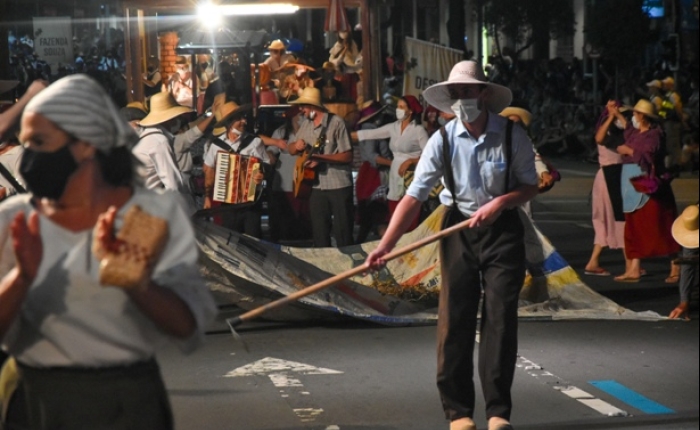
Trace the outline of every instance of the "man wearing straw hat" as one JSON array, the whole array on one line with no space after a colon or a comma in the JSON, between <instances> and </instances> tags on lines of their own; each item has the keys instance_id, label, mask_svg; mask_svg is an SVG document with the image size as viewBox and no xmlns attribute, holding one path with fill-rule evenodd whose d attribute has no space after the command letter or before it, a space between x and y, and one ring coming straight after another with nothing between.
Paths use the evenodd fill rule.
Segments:
<instances>
[{"instance_id":1,"label":"man wearing straw hat","mask_svg":"<svg viewBox=\"0 0 700 430\"><path fill-rule=\"evenodd\" d=\"M535 168L533 147L524 129L497 114L511 103L512 93L505 87L488 82L480 65L473 61L462 61L454 66L447 81L428 87L423 94L427 102L443 112L452 112L459 118L445 125L445 140L442 132L433 134L422 153L412 183L398 206L387 231L377 248L367 257L367 264L376 269L386 264L383 258L394 246L420 209L436 182L442 177L445 187L440 196L441 202L449 208L443 222L444 229L470 218L471 226L441 240L440 253L442 279L438 318L438 362L437 383L446 416L450 421L450 430L474 430L475 389L473 379L473 353L480 299L483 293L478 367L486 408L489 430L513 430L509 422L512 407L511 394L517 351L517 313L519 293L525 277L525 255L522 224L516 209L538 194L538 180Z\"/></svg>"},{"instance_id":2,"label":"man wearing straw hat","mask_svg":"<svg viewBox=\"0 0 700 430\"><path fill-rule=\"evenodd\" d=\"M211 144L204 155L204 174L205 192L204 209L211 209L214 189L216 168L216 158L218 153L227 150L239 155L252 156L258 158L266 165L270 165L270 157L260 138L245 131L247 123L246 114L252 109L251 105L240 106L232 101L224 104L220 107L217 116L221 118L214 126L214 134L225 129L225 137L219 140L220 144L229 147L225 149L215 144ZM262 213L262 202L258 201L255 205L233 210L222 212L223 226L229 229L258 238L262 237L261 217ZM257 184L262 183L264 174L260 173L254 179Z\"/></svg>"},{"instance_id":3,"label":"man wearing straw hat","mask_svg":"<svg viewBox=\"0 0 700 430\"><path fill-rule=\"evenodd\" d=\"M142 128L139 141L134 147L132 151L135 157L141 162L142 166L140 174L144 179L145 188L152 189L162 188L187 194L188 190L185 182L177 163L173 149L174 135L181 128L180 115L191 112L189 108L178 105L170 93L162 92L151 97L151 111L138 123Z\"/></svg>"},{"instance_id":4,"label":"man wearing straw hat","mask_svg":"<svg viewBox=\"0 0 700 430\"><path fill-rule=\"evenodd\" d=\"M353 157L352 146L349 133L342 118L329 113L321 102L321 94L319 89L310 87L304 89L300 97L290 103L301 106L302 113L308 120L303 123L297 134L297 141L288 143L288 152L293 155L301 154L320 140L321 148L310 156L306 166L317 171L317 181L313 184L309 199L314 247L331 247L330 233L332 228L337 247L347 246L353 244L354 205L353 200L353 187L351 165Z\"/></svg>"},{"instance_id":5,"label":"man wearing straw hat","mask_svg":"<svg viewBox=\"0 0 700 430\"><path fill-rule=\"evenodd\" d=\"M699 280L698 271L699 239L698 220L699 210L698 203L687 207L682 213L674 222L672 226L672 234L674 238L683 248L683 259L686 260L681 266L680 278L679 282L680 302L668 317L675 319L680 318L689 319L688 313L689 309L692 288L697 288Z\"/></svg>"},{"instance_id":6,"label":"man wearing straw hat","mask_svg":"<svg viewBox=\"0 0 700 430\"><path fill-rule=\"evenodd\" d=\"M294 56L286 53L286 46L282 40L277 39L271 42L268 48L270 55L263 63L269 67L270 71L275 77L278 71L290 61L294 60Z\"/></svg>"}]
</instances>

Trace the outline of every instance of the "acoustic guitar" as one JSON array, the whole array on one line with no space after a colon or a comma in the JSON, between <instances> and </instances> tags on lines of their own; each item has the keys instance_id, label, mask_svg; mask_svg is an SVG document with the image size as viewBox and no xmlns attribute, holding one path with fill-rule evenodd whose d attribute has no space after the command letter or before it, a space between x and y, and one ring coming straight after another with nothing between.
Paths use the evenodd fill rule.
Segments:
<instances>
[{"instance_id":1,"label":"acoustic guitar","mask_svg":"<svg viewBox=\"0 0 700 430\"><path fill-rule=\"evenodd\" d=\"M307 146L307 148L303 154L298 156L295 164L294 175L294 197L304 199L309 197L313 186L317 179L317 173L315 169L306 166L306 162L310 160L313 155L321 151L325 142L325 136L323 135L311 146Z\"/></svg>"}]
</instances>

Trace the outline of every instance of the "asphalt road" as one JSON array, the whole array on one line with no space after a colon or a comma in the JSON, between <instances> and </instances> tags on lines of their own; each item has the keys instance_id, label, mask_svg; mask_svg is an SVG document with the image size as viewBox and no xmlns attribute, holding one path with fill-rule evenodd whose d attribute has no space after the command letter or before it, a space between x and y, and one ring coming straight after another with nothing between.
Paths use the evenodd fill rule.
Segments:
<instances>
[{"instance_id":1,"label":"asphalt road","mask_svg":"<svg viewBox=\"0 0 700 430\"><path fill-rule=\"evenodd\" d=\"M447 429L435 385L435 327L391 328L356 322L312 324L247 323L239 331L251 350L247 352L227 331L223 318L237 311L228 309L212 326L202 349L186 357L170 345L161 350L159 359L172 403L178 430L420 430ZM699 330L697 306L690 322L672 321L521 321L519 339L519 360L513 392L514 406L512 421L517 430L552 429L632 429L645 430L700 428L698 354ZM580 275L589 255L593 234L590 222L589 192L596 166L573 160L555 160L564 175L563 181L533 203L535 222ZM668 272L668 260L656 259L643 262L650 275L637 284L616 284L609 278L581 276L590 287L634 311L652 310L665 316L677 303L677 287L662 282ZM698 176L686 175L673 183L680 209L698 200ZM615 274L624 268L620 254L610 251L603 254L602 264ZM478 397L476 420L480 429L486 429L482 400Z\"/></svg>"}]
</instances>

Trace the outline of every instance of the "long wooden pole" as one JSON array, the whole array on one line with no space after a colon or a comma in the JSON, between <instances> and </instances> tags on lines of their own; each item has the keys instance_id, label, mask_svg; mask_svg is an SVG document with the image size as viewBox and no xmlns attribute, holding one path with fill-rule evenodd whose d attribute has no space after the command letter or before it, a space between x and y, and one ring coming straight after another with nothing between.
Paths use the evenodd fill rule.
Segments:
<instances>
[{"instance_id":1,"label":"long wooden pole","mask_svg":"<svg viewBox=\"0 0 700 430\"><path fill-rule=\"evenodd\" d=\"M291 294L247 312L241 315L226 320L229 325L232 329L273 309L275 309L332 286L346 279L371 270L366 262L361 265L343 272ZM386 261L390 261L406 254L443 238L453 233L470 227L472 220L468 219L418 241L395 250L385 255L383 259Z\"/></svg>"}]
</instances>

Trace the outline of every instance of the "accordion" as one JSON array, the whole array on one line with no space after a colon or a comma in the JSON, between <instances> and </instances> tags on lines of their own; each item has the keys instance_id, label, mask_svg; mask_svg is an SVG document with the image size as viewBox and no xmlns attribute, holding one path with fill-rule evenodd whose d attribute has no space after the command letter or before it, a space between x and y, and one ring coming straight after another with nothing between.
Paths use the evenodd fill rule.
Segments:
<instances>
[{"instance_id":1,"label":"accordion","mask_svg":"<svg viewBox=\"0 0 700 430\"><path fill-rule=\"evenodd\" d=\"M257 186L254 180L255 175L260 172L261 166L261 160L255 157L247 156L224 152L219 152L216 157L215 172L215 179L212 200L218 202L232 204L237 204L254 203L256 199L256 192Z\"/></svg>"}]
</instances>

